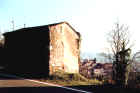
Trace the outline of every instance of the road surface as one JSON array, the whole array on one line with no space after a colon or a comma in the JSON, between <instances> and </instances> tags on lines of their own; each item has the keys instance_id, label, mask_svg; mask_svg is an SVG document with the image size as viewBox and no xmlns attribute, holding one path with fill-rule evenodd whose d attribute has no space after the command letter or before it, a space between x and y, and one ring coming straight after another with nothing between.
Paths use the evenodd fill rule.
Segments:
<instances>
[{"instance_id":1,"label":"road surface","mask_svg":"<svg viewBox=\"0 0 140 93\"><path fill-rule=\"evenodd\" d=\"M0 93L90 93L85 91L69 88L60 86L47 83L45 83L33 80L28 79L24 79L13 77L8 76L8 78L6 75L0 74Z\"/></svg>"}]
</instances>

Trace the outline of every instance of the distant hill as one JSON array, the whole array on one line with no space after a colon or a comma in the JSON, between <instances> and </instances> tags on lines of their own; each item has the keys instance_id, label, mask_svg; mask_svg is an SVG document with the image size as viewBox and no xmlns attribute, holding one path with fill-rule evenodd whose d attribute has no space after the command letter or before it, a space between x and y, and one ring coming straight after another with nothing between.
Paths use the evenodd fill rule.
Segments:
<instances>
[{"instance_id":1,"label":"distant hill","mask_svg":"<svg viewBox=\"0 0 140 93\"><path fill-rule=\"evenodd\" d=\"M81 55L80 55L82 59L87 59L85 58L92 59L96 57L96 53L85 52L81 52Z\"/></svg>"},{"instance_id":2,"label":"distant hill","mask_svg":"<svg viewBox=\"0 0 140 93\"><path fill-rule=\"evenodd\" d=\"M101 54L99 53L86 52L81 52L81 56L80 54L82 60L83 59L92 59L96 58L97 60L97 62L108 62L106 58L98 54Z\"/></svg>"}]
</instances>

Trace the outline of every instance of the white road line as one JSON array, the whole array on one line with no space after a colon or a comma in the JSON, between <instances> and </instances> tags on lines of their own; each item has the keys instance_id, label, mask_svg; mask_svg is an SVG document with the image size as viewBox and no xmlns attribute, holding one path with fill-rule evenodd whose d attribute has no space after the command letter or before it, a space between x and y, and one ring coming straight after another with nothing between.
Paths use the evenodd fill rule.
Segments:
<instances>
[{"instance_id":1,"label":"white road line","mask_svg":"<svg viewBox=\"0 0 140 93\"><path fill-rule=\"evenodd\" d=\"M85 93L92 93L94 92L90 92L82 90L72 88L66 87L65 87L58 85L50 83L38 81L37 80L27 79L17 76L13 75L9 75L0 73L0 75L8 77L17 78L21 79L32 82L43 84L53 86L62 88L75 91Z\"/></svg>"}]
</instances>

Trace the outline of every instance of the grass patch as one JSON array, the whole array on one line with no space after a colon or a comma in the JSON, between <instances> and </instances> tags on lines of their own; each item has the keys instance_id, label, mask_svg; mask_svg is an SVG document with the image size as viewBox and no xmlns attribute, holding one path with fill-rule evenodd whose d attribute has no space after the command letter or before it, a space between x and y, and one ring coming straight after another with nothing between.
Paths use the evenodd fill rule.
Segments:
<instances>
[{"instance_id":1,"label":"grass patch","mask_svg":"<svg viewBox=\"0 0 140 93\"><path fill-rule=\"evenodd\" d=\"M98 85L102 84L102 82L96 79L88 79L81 75L77 73L69 73L62 71L57 71L52 75L50 75L47 79L43 79L40 81L47 82L48 82L61 85L66 86L72 86L87 85Z\"/></svg>"}]
</instances>

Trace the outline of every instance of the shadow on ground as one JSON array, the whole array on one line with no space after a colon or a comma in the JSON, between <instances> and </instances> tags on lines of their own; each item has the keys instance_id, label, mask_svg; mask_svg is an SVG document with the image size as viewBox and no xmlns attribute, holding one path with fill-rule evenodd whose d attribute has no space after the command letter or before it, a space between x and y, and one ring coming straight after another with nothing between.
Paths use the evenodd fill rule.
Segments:
<instances>
[{"instance_id":1,"label":"shadow on ground","mask_svg":"<svg viewBox=\"0 0 140 93\"><path fill-rule=\"evenodd\" d=\"M84 86L68 86L72 88L81 89L86 91L90 91L94 93L140 93L140 89L136 88L131 88L121 87L113 85L101 85L97 86L93 85L88 85L90 86L84 85L86 86L82 85Z\"/></svg>"},{"instance_id":2,"label":"shadow on ground","mask_svg":"<svg viewBox=\"0 0 140 93\"><path fill-rule=\"evenodd\" d=\"M70 90L57 87L53 87L47 86L45 87L12 87L0 88L1 93L85 93L87 92L82 92L74 91ZM124 88L119 88L111 86L70 86L68 87L79 89L93 93L140 93L140 89Z\"/></svg>"},{"instance_id":3,"label":"shadow on ground","mask_svg":"<svg viewBox=\"0 0 140 93\"><path fill-rule=\"evenodd\" d=\"M46 86L48 87L12 87L0 88L0 92L3 93L80 93L82 92L78 92L65 89L56 87L50 87Z\"/></svg>"}]
</instances>

